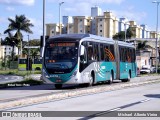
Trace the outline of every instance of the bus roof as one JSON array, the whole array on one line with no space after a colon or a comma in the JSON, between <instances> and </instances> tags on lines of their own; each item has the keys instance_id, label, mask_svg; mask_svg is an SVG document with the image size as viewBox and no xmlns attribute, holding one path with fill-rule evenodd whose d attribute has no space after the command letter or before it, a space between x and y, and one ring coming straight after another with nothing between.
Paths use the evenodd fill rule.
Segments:
<instances>
[{"instance_id":1,"label":"bus roof","mask_svg":"<svg viewBox=\"0 0 160 120\"><path fill-rule=\"evenodd\" d=\"M72 40L74 39L79 40L83 39L84 38L92 38L96 40L102 40L115 41L113 39L109 38L107 38L95 35L89 34L60 34L62 35L57 35L49 38L49 40L56 39L60 39L65 38L69 39L68 38Z\"/></svg>"},{"instance_id":2,"label":"bus roof","mask_svg":"<svg viewBox=\"0 0 160 120\"><path fill-rule=\"evenodd\" d=\"M49 38L49 42L51 40L52 42L52 39L61 40L62 40L63 37L63 39L72 40L70 41L75 40L80 40L86 38L91 38L97 41L97 40L102 42L115 43L115 42L116 41L111 38L107 38L95 35L89 34L60 34L62 35L57 35ZM135 46L130 43L127 43L122 41L118 41L118 45L132 47L132 48Z\"/></svg>"},{"instance_id":3,"label":"bus roof","mask_svg":"<svg viewBox=\"0 0 160 120\"><path fill-rule=\"evenodd\" d=\"M131 43L124 42L122 41L118 41L118 45L123 46L125 46L135 48L135 46Z\"/></svg>"},{"instance_id":4,"label":"bus roof","mask_svg":"<svg viewBox=\"0 0 160 120\"><path fill-rule=\"evenodd\" d=\"M57 39L66 38L70 38L79 40L85 38L85 37L89 37L89 34L60 34L62 35L58 35L48 38L51 39Z\"/></svg>"}]
</instances>

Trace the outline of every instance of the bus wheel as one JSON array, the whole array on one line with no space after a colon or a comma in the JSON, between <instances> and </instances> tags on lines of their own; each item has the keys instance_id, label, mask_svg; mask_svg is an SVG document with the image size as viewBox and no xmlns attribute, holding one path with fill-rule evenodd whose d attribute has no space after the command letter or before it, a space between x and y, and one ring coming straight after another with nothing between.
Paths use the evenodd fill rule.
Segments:
<instances>
[{"instance_id":1,"label":"bus wheel","mask_svg":"<svg viewBox=\"0 0 160 120\"><path fill-rule=\"evenodd\" d=\"M89 79L90 79L88 85L88 86L92 86L94 81L94 78L92 74Z\"/></svg>"},{"instance_id":2,"label":"bus wheel","mask_svg":"<svg viewBox=\"0 0 160 120\"><path fill-rule=\"evenodd\" d=\"M110 77L110 78L107 82L108 84L112 84L113 82L113 74L111 72Z\"/></svg>"},{"instance_id":3,"label":"bus wheel","mask_svg":"<svg viewBox=\"0 0 160 120\"><path fill-rule=\"evenodd\" d=\"M55 88L57 89L61 89L62 88L62 84L55 84Z\"/></svg>"},{"instance_id":4,"label":"bus wheel","mask_svg":"<svg viewBox=\"0 0 160 120\"><path fill-rule=\"evenodd\" d=\"M131 78L131 74L129 72L128 77L127 79L122 79L122 82L129 82Z\"/></svg>"}]
</instances>

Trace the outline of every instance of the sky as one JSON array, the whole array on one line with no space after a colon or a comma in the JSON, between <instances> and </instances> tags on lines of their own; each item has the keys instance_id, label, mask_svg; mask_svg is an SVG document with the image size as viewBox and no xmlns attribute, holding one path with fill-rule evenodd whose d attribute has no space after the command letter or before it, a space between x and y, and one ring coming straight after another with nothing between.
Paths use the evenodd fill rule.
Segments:
<instances>
[{"instance_id":1,"label":"sky","mask_svg":"<svg viewBox=\"0 0 160 120\"><path fill-rule=\"evenodd\" d=\"M111 11L118 18L124 17L128 19L129 20L135 20L138 25L145 24L148 26L149 30L154 31L156 31L157 4L151 2L154 0L46 0L46 15L45 19L46 23L58 23L59 21L59 4L60 2L64 2L61 7L61 16L90 16L91 14L91 7L95 6L95 5L100 7L104 11ZM43 25L42 21L43 17L43 0L0 0L0 29L1 37L3 38L5 37L4 32L8 27L9 23L8 18L10 18L14 19L16 14L17 15L25 15L34 25L35 26L30 29L33 31L33 34L29 34L31 40L32 39L39 39L42 34L43 29ZM28 38L27 37L28 33L24 33L24 40ZM160 22L158 28L160 32Z\"/></svg>"}]
</instances>

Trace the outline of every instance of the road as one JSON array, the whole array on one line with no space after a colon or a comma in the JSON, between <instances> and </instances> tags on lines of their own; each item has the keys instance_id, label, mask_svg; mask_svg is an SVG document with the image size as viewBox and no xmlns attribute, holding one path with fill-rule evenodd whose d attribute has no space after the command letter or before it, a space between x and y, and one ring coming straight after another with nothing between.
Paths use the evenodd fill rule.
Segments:
<instances>
[{"instance_id":1,"label":"road","mask_svg":"<svg viewBox=\"0 0 160 120\"><path fill-rule=\"evenodd\" d=\"M2 89L0 91L0 103L5 101L5 100L9 101L7 100L14 100L23 98L28 97L39 96L47 94L51 94L64 91L65 93L65 91L74 90L76 89L77 91L77 86L69 85L64 86L64 88L60 90L57 90L55 89L53 84L45 84L43 85L31 86L21 87L17 87ZM160 79L160 76L145 76L143 77L137 77L131 80L129 83L135 83L144 82L150 80L154 80L156 78ZM114 88L116 86L120 86L118 85L123 84L123 83L120 82L122 81L117 80L119 81L115 81L112 85L105 85L107 84L102 85L98 85L97 87L104 86L109 88L110 87ZM125 82L124 85L125 84L126 84Z\"/></svg>"},{"instance_id":2,"label":"road","mask_svg":"<svg viewBox=\"0 0 160 120\"><path fill-rule=\"evenodd\" d=\"M105 119L103 120L109 119L115 119L106 117L104 118L103 117L99 118L101 115L105 115L109 114L109 111L160 111L160 106L159 108L160 102L160 92L159 94L160 83L154 83L150 84L147 84L139 86L129 87L123 89L119 89L111 91L102 92L98 93L85 95L72 97L67 99L57 100L45 101L40 103L23 106L15 107L6 110L11 111L30 111L28 110L35 111L97 111L95 112L88 112L86 116L91 115L90 118L83 117L83 116L75 118L67 118L70 119L77 119L82 120L89 119ZM146 118L146 117L143 119L148 120L157 120L160 119L156 117L152 118ZM132 117L128 119L140 120L144 117L140 117L136 118ZM116 119L121 120L127 120L128 118L119 117L119 118L114 118ZM54 118L55 119L68 119L66 118ZM52 120L54 119L52 118L47 118ZM99 116L98 118L96 117L94 116ZM40 119L38 118L33 118L36 119Z\"/></svg>"}]
</instances>

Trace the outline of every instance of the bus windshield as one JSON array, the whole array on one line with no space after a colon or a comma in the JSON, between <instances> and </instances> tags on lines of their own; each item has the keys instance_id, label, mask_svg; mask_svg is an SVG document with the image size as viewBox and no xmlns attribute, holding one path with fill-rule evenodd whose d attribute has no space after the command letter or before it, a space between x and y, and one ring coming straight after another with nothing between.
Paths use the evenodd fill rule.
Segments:
<instances>
[{"instance_id":1,"label":"bus windshield","mask_svg":"<svg viewBox=\"0 0 160 120\"><path fill-rule=\"evenodd\" d=\"M78 43L74 42L53 42L55 43L50 43L46 45L45 54L45 64L46 70L50 73L66 73L71 72L71 71L75 66L77 62L78 56Z\"/></svg>"}]
</instances>

